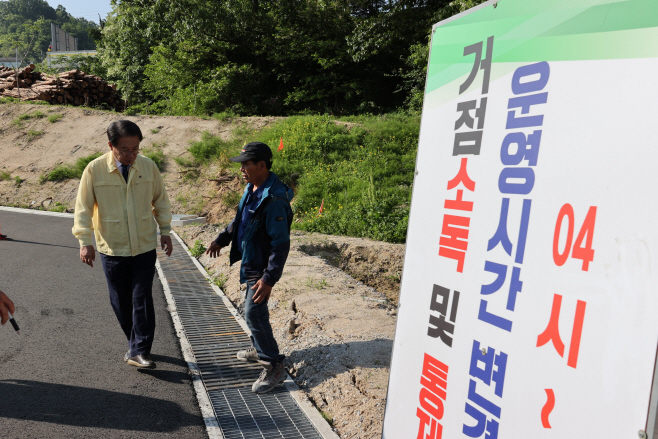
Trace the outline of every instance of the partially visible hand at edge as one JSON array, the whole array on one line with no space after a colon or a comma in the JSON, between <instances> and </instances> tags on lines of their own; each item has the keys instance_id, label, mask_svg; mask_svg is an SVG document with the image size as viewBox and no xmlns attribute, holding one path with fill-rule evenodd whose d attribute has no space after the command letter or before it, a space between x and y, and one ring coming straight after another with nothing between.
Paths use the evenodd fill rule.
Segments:
<instances>
[{"instance_id":1,"label":"partially visible hand at edge","mask_svg":"<svg viewBox=\"0 0 658 439\"><path fill-rule=\"evenodd\" d=\"M0 290L0 324L5 325L9 318L8 313L15 314L15 307L12 301Z\"/></svg>"},{"instance_id":2,"label":"partially visible hand at edge","mask_svg":"<svg viewBox=\"0 0 658 439\"><path fill-rule=\"evenodd\" d=\"M170 257L172 253L173 249L173 246L172 241L170 236L166 236L162 235L161 238L161 246L162 250L164 250L167 256Z\"/></svg>"},{"instance_id":3,"label":"partially visible hand at edge","mask_svg":"<svg viewBox=\"0 0 658 439\"><path fill-rule=\"evenodd\" d=\"M80 248L80 258L82 262L88 265L93 268L93 262L95 259L95 251L94 247L91 245L89 246L85 246Z\"/></svg>"},{"instance_id":4,"label":"partially visible hand at edge","mask_svg":"<svg viewBox=\"0 0 658 439\"><path fill-rule=\"evenodd\" d=\"M220 251L223 247L219 245L214 241L212 241L210 245L206 251L205 254L210 256L212 258L218 257L220 253Z\"/></svg>"},{"instance_id":5,"label":"partially visible hand at edge","mask_svg":"<svg viewBox=\"0 0 658 439\"><path fill-rule=\"evenodd\" d=\"M261 280L258 280L252 288L256 290L253 296L254 303L260 303L268 300L271 293L272 287L268 285Z\"/></svg>"}]
</instances>

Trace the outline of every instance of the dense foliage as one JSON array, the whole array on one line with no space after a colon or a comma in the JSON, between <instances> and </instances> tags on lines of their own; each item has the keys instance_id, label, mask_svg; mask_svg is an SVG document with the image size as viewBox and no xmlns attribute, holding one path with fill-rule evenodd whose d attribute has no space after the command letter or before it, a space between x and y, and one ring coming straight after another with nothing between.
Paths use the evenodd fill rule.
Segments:
<instances>
[{"instance_id":1,"label":"dense foliage","mask_svg":"<svg viewBox=\"0 0 658 439\"><path fill-rule=\"evenodd\" d=\"M292 117L259 134L258 139L272 146L274 150L273 170L283 181L296 188L293 208L297 220L296 227L306 230L332 234L364 237L392 242L405 242L419 128L418 116L387 115L380 117L349 117L336 121L326 117ZM280 152L276 147L283 138L285 148Z\"/></svg>"},{"instance_id":2,"label":"dense foliage","mask_svg":"<svg viewBox=\"0 0 658 439\"><path fill-rule=\"evenodd\" d=\"M138 106L137 111L166 114L210 114L229 110L244 115L267 115L313 113L348 114L381 113L408 106L417 110L421 101L427 58L427 46L432 24L482 1L467 0L234 0L219 2L211 0L113 0L114 13L104 25L99 45L103 64L108 76L118 83L130 103Z\"/></svg>"},{"instance_id":3,"label":"dense foliage","mask_svg":"<svg viewBox=\"0 0 658 439\"><path fill-rule=\"evenodd\" d=\"M56 24L65 31L78 38L79 50L88 50L96 48L94 41L89 35L89 30L97 29L98 25L83 18L75 18L69 14L63 6L59 5L56 9L51 7L45 0L9 0L0 2L0 57L7 57L12 58L16 56L16 47L19 46L19 61L23 56L31 62L40 62L45 56L51 41L51 22Z\"/></svg>"}]
</instances>

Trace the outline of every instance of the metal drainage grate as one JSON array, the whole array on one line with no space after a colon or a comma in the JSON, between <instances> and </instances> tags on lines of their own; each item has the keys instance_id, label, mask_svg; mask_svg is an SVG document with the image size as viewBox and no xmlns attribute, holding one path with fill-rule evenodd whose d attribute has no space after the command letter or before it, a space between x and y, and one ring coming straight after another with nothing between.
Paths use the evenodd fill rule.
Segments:
<instances>
[{"instance_id":1,"label":"metal drainage grate","mask_svg":"<svg viewBox=\"0 0 658 439\"><path fill-rule=\"evenodd\" d=\"M284 388L278 387L271 393L263 395L258 395L245 388L229 389L209 392L214 409L227 439L260 438L268 439L273 438L304 438L319 437L316 430ZM230 427L225 430L224 426Z\"/></svg>"},{"instance_id":2,"label":"metal drainage grate","mask_svg":"<svg viewBox=\"0 0 658 439\"><path fill-rule=\"evenodd\" d=\"M322 437L294 400L286 388L279 386L270 394L258 395L251 392L251 385L258 377L263 367L256 364L242 362L236 359L235 353L252 345L250 339L222 300L214 291L192 260L177 241L173 239L174 251L171 257L166 257L163 251L158 248L158 258L166 278L180 318L223 434L226 439L271 439L321 439Z\"/></svg>"}]
</instances>

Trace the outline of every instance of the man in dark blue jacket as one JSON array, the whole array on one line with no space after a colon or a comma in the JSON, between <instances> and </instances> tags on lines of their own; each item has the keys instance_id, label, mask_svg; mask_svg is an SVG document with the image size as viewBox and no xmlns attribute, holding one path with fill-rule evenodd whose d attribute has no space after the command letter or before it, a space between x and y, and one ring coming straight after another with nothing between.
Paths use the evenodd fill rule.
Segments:
<instances>
[{"instance_id":1,"label":"man in dark blue jacket","mask_svg":"<svg viewBox=\"0 0 658 439\"><path fill-rule=\"evenodd\" d=\"M244 146L240 155L229 160L241 163L241 173L247 184L234 219L210 245L206 253L213 257L219 256L220 249L231 243L230 265L241 259L240 282L247 283L245 302L245 316L247 324L251 331L252 347L237 353L237 358L244 361L258 362L264 366L264 370L252 387L254 393L263 393L271 391L275 386L285 380L286 372L283 363L284 356L280 354L269 320L269 313L267 304L272 288L280 278L290 249L290 227L293 215L290 205L294 192L286 185L282 183L274 173L270 172L272 152L266 144L259 142L253 142Z\"/></svg>"}]
</instances>

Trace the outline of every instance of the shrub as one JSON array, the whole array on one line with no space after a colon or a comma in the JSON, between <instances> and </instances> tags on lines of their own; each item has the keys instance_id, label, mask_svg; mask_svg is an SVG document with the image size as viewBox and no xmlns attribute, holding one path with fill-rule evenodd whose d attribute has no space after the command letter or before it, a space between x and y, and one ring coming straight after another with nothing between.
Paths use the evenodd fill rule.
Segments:
<instances>
[{"instance_id":1,"label":"shrub","mask_svg":"<svg viewBox=\"0 0 658 439\"><path fill-rule=\"evenodd\" d=\"M237 207L243 194L243 191L229 191L223 195L221 199L222 203L226 206L232 208Z\"/></svg>"},{"instance_id":2,"label":"shrub","mask_svg":"<svg viewBox=\"0 0 658 439\"><path fill-rule=\"evenodd\" d=\"M211 283L215 285L221 289L223 289L225 285L228 280L228 276L226 274L222 273L215 277L211 277L209 280Z\"/></svg>"},{"instance_id":3,"label":"shrub","mask_svg":"<svg viewBox=\"0 0 658 439\"><path fill-rule=\"evenodd\" d=\"M44 135L44 131L34 130L28 130L30 131L26 134L28 141L31 141L36 139Z\"/></svg>"},{"instance_id":4,"label":"shrub","mask_svg":"<svg viewBox=\"0 0 658 439\"><path fill-rule=\"evenodd\" d=\"M46 117L44 113L40 111L36 111L36 112L29 114L31 113L26 113L19 116L11 122L13 123L11 124L19 128L22 128L25 121L32 119L38 119Z\"/></svg>"},{"instance_id":5,"label":"shrub","mask_svg":"<svg viewBox=\"0 0 658 439\"><path fill-rule=\"evenodd\" d=\"M194 246L190 249L190 253L191 253L193 257L197 258L197 259L203 255L206 250L206 247L205 247L200 239L196 239Z\"/></svg>"},{"instance_id":6,"label":"shrub","mask_svg":"<svg viewBox=\"0 0 658 439\"><path fill-rule=\"evenodd\" d=\"M218 113L213 113L211 117L215 119L220 121L224 121L228 119L234 118L238 116L237 114L230 110L228 110Z\"/></svg>"},{"instance_id":7,"label":"shrub","mask_svg":"<svg viewBox=\"0 0 658 439\"><path fill-rule=\"evenodd\" d=\"M147 148L142 150L142 154L146 157L152 160L156 165L161 172L163 170L166 157L162 149L162 145L156 143L152 143L151 148Z\"/></svg>"},{"instance_id":8,"label":"shrub","mask_svg":"<svg viewBox=\"0 0 658 439\"><path fill-rule=\"evenodd\" d=\"M55 202L48 210L52 212L61 212L59 213L66 211L67 208L66 205L60 202Z\"/></svg>"},{"instance_id":9,"label":"shrub","mask_svg":"<svg viewBox=\"0 0 658 439\"><path fill-rule=\"evenodd\" d=\"M233 146L231 142L223 141L219 136L214 136L207 132L203 132L200 141L192 143L188 149L195 161L200 164L207 164L212 160L218 158L221 154L226 152Z\"/></svg>"},{"instance_id":10,"label":"shrub","mask_svg":"<svg viewBox=\"0 0 658 439\"><path fill-rule=\"evenodd\" d=\"M63 115L58 113L54 113L50 115L47 117L48 122L53 123L57 122L62 119Z\"/></svg>"},{"instance_id":11,"label":"shrub","mask_svg":"<svg viewBox=\"0 0 658 439\"><path fill-rule=\"evenodd\" d=\"M74 164L62 164L58 165L51 171L42 175L40 179L41 184L47 181L58 181L76 178L81 178L83 171L89 163L103 154L102 151L88 156L77 159Z\"/></svg>"}]
</instances>

